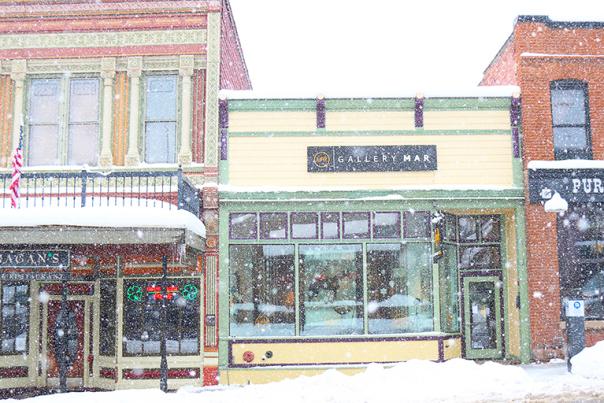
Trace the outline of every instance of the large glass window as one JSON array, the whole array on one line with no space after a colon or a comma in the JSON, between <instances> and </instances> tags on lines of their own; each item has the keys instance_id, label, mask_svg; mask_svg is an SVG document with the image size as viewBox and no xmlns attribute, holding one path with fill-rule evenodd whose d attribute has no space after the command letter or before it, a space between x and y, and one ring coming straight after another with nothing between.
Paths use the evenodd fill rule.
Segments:
<instances>
[{"instance_id":1,"label":"large glass window","mask_svg":"<svg viewBox=\"0 0 604 403\"><path fill-rule=\"evenodd\" d=\"M125 355L160 355L161 309L163 294L160 280L137 280L124 282L124 300L123 350ZM166 331L166 348L168 354L197 354L199 350L200 333L199 308L200 304L199 295L199 282L194 279L181 279L177 280L169 280L166 291L167 295L167 308L166 323L162 325Z\"/></svg>"},{"instance_id":2,"label":"large glass window","mask_svg":"<svg viewBox=\"0 0 604 403\"><path fill-rule=\"evenodd\" d=\"M500 218L497 216L486 216L462 216L458 217L457 225L458 231L457 238L459 242L458 254L459 264L459 268L466 269L493 270L497 270L501 268L501 251L500 247L501 235L501 229Z\"/></svg>"},{"instance_id":3,"label":"large glass window","mask_svg":"<svg viewBox=\"0 0 604 403\"><path fill-rule=\"evenodd\" d=\"M102 280L100 283L100 326L99 349L101 355L110 356L115 355L116 335L116 280Z\"/></svg>"},{"instance_id":4,"label":"large glass window","mask_svg":"<svg viewBox=\"0 0 604 403\"><path fill-rule=\"evenodd\" d=\"M433 331L432 285L431 250L429 243L410 243L406 245L396 244L367 244L368 303L369 333L377 334Z\"/></svg>"},{"instance_id":5,"label":"large glass window","mask_svg":"<svg viewBox=\"0 0 604 403\"><path fill-rule=\"evenodd\" d=\"M552 122L553 128L554 155L556 159L591 159L592 155L591 150L591 145L589 121L588 91L586 83L575 80L552 81L550 88L551 94Z\"/></svg>"},{"instance_id":6,"label":"large glass window","mask_svg":"<svg viewBox=\"0 0 604 403\"><path fill-rule=\"evenodd\" d=\"M257 217L256 213L231 213L230 216L230 239L257 239Z\"/></svg>"},{"instance_id":7,"label":"large glass window","mask_svg":"<svg viewBox=\"0 0 604 403\"><path fill-rule=\"evenodd\" d=\"M295 334L294 291L294 245L231 245L229 249L230 283L230 335L235 336L291 336Z\"/></svg>"},{"instance_id":8,"label":"large glass window","mask_svg":"<svg viewBox=\"0 0 604 403\"><path fill-rule=\"evenodd\" d=\"M300 335L340 335L363 334L363 291L362 268L362 246L357 244L348 245L301 245L299 250L300 258Z\"/></svg>"},{"instance_id":9,"label":"large glass window","mask_svg":"<svg viewBox=\"0 0 604 403\"><path fill-rule=\"evenodd\" d=\"M563 304L568 299L583 299L585 303L585 314L587 319L604 319L604 212L601 205L594 205L590 207L572 207L565 217L559 219L558 230L560 277L560 291Z\"/></svg>"},{"instance_id":10,"label":"large glass window","mask_svg":"<svg viewBox=\"0 0 604 403\"><path fill-rule=\"evenodd\" d=\"M27 163L31 166L68 164L73 165L97 165L98 161L100 105L99 82L98 78L73 78L69 79L47 78L44 79L32 79L29 86L28 97L29 140L27 144Z\"/></svg>"},{"instance_id":11,"label":"large glass window","mask_svg":"<svg viewBox=\"0 0 604 403\"><path fill-rule=\"evenodd\" d=\"M27 352L28 348L27 344L29 324L29 290L27 284L17 283L3 283L1 290L1 309L0 348L2 354L15 354Z\"/></svg>"},{"instance_id":12,"label":"large glass window","mask_svg":"<svg viewBox=\"0 0 604 403\"><path fill-rule=\"evenodd\" d=\"M157 76L147 76L145 80L146 97L145 110L145 125L144 129L145 137L145 162L152 163L174 163L176 159L177 102L177 76L173 75L159 75Z\"/></svg>"}]
</instances>

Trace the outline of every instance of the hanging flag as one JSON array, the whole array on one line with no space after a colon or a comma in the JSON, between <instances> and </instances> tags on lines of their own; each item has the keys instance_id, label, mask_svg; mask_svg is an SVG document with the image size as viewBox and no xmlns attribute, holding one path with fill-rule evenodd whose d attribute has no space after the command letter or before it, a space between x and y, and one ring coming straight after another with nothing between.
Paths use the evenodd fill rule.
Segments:
<instances>
[{"instance_id":1,"label":"hanging flag","mask_svg":"<svg viewBox=\"0 0 604 403\"><path fill-rule=\"evenodd\" d=\"M19 143L17 147L14 152L12 160L12 169L13 167L11 183L9 187L11 194L11 208L18 208L19 204L20 192L19 188L20 184L21 171L23 164L22 145L23 147L23 124L20 127L20 134Z\"/></svg>"}]
</instances>

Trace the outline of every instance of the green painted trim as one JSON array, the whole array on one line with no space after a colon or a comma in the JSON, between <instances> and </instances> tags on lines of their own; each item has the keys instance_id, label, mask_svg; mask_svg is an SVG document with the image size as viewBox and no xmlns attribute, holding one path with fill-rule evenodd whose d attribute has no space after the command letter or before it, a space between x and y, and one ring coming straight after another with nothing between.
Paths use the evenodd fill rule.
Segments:
<instances>
[{"instance_id":1,"label":"green painted trim","mask_svg":"<svg viewBox=\"0 0 604 403\"><path fill-rule=\"evenodd\" d=\"M464 98L426 98L424 101L424 111L464 110L500 110L509 112L511 104L511 97L466 97Z\"/></svg>"},{"instance_id":2,"label":"green painted trim","mask_svg":"<svg viewBox=\"0 0 604 403\"><path fill-rule=\"evenodd\" d=\"M219 163L219 177L218 175L219 184L227 184L229 181L229 163L228 159L227 161L220 160Z\"/></svg>"},{"instance_id":3,"label":"green painted trim","mask_svg":"<svg viewBox=\"0 0 604 403\"><path fill-rule=\"evenodd\" d=\"M228 100L228 108L229 112L258 111L316 111L316 99L262 99L240 100Z\"/></svg>"},{"instance_id":4,"label":"green painted trim","mask_svg":"<svg viewBox=\"0 0 604 403\"><path fill-rule=\"evenodd\" d=\"M439 264L432 263L432 279L433 301L433 327L435 332L441 332L441 326L440 303L440 291ZM432 242L432 254L434 254L434 242Z\"/></svg>"},{"instance_id":5,"label":"green painted trim","mask_svg":"<svg viewBox=\"0 0 604 403\"><path fill-rule=\"evenodd\" d=\"M512 163L513 178L513 182L514 186L521 188L524 188L524 178L523 163L521 158L513 158Z\"/></svg>"},{"instance_id":6,"label":"green painted trim","mask_svg":"<svg viewBox=\"0 0 604 403\"><path fill-rule=\"evenodd\" d=\"M229 250L229 212L224 209L219 209L219 252L218 277L219 281L218 288L218 336L218 365L221 367L227 367L229 350L228 341L230 314L229 291L228 287L229 281L229 267L228 262Z\"/></svg>"},{"instance_id":7,"label":"green painted trim","mask_svg":"<svg viewBox=\"0 0 604 403\"><path fill-rule=\"evenodd\" d=\"M508 240L505 235L506 231L506 225L509 223L504 214L499 215L501 221L500 230L500 239L502 240L500 243L500 257L502 277L503 308L503 312L504 332L503 337L505 344L505 352L504 357L508 357L510 342L510 329L509 312L511 308L508 293L508 286L509 276L507 266Z\"/></svg>"},{"instance_id":8,"label":"green painted trim","mask_svg":"<svg viewBox=\"0 0 604 403\"><path fill-rule=\"evenodd\" d=\"M369 335L369 329L368 306L369 302L368 289L368 279L367 256L367 243L363 242L362 245L362 268L363 290L363 331L365 335ZM402 218L401 221L402 224Z\"/></svg>"},{"instance_id":9,"label":"green painted trim","mask_svg":"<svg viewBox=\"0 0 604 403\"><path fill-rule=\"evenodd\" d=\"M413 112L415 109L415 98L357 98L355 99L351 98L349 99L326 99L325 103L327 112L332 111L357 111L361 112L368 111L406 111Z\"/></svg>"},{"instance_id":10,"label":"green painted trim","mask_svg":"<svg viewBox=\"0 0 604 403\"><path fill-rule=\"evenodd\" d=\"M325 202L346 201L352 203L358 203L363 206L375 204L382 206L388 204L404 205L409 202L424 201L429 210L436 208L454 208L459 206L463 208L490 207L496 208L507 207L515 207L520 203L524 203L524 190L520 188L497 190L478 190L474 189L462 190L448 190L444 189L424 190L420 189L398 190L380 190L320 191L306 191L246 192L219 191L221 203L235 202L272 203L318 202Z\"/></svg>"},{"instance_id":11,"label":"green painted trim","mask_svg":"<svg viewBox=\"0 0 604 403\"><path fill-rule=\"evenodd\" d=\"M325 99L326 111L415 111L415 98L333 98ZM496 110L509 111L511 103L511 97L458 97L444 98L424 98L424 110ZM272 99L260 98L258 99L231 99L228 103L230 112L241 111L316 111L316 98L290 98Z\"/></svg>"},{"instance_id":12,"label":"green painted trim","mask_svg":"<svg viewBox=\"0 0 604 403\"><path fill-rule=\"evenodd\" d=\"M526 219L524 206L520 206L515 209L516 244L517 254L517 265L520 302L520 359L522 363L528 363L531 359L531 345L530 324L528 286L527 257L526 254Z\"/></svg>"},{"instance_id":13,"label":"green painted trim","mask_svg":"<svg viewBox=\"0 0 604 403\"><path fill-rule=\"evenodd\" d=\"M462 130L426 130L422 129L406 130L374 130L352 131L333 131L316 129L318 130L314 132L306 132L288 131L278 132L274 131L266 132L229 132L228 137L321 137L331 136L335 137L352 136L358 137L363 136L395 136L410 135L417 136L440 135L502 135L511 136L511 130L496 129Z\"/></svg>"},{"instance_id":14,"label":"green painted trim","mask_svg":"<svg viewBox=\"0 0 604 403\"><path fill-rule=\"evenodd\" d=\"M497 284L501 280L496 276L468 276L463 278L463 290L464 299L463 303L464 327L463 337L465 338L465 344L466 348L465 355L467 359L494 359L501 358L502 340L501 328L499 324L501 321L501 303L500 298L497 294L494 299L495 303L495 317L497 325L496 328L496 348L492 349L477 350L469 348L471 344L470 311L469 300L469 285L473 282L493 282L496 290L497 288ZM499 288L500 292L505 291L501 288Z\"/></svg>"}]
</instances>

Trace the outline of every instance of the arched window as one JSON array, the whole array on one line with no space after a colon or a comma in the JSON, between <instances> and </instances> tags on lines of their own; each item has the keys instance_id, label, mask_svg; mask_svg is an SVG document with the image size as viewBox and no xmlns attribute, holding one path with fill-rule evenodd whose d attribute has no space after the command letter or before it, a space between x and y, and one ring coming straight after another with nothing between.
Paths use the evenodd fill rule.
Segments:
<instances>
[{"instance_id":1,"label":"arched window","mask_svg":"<svg viewBox=\"0 0 604 403\"><path fill-rule=\"evenodd\" d=\"M554 150L555 159L592 159L590 128L589 119L588 88L585 82L574 80L561 80L551 82L550 86Z\"/></svg>"}]
</instances>

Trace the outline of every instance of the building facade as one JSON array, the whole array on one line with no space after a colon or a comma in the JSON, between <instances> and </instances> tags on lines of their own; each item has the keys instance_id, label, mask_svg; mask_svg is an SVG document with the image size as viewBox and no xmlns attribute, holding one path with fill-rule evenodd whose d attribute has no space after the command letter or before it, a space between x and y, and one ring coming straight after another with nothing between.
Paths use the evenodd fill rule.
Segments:
<instances>
[{"instance_id":1,"label":"building facade","mask_svg":"<svg viewBox=\"0 0 604 403\"><path fill-rule=\"evenodd\" d=\"M514 134L518 100L510 96L489 98L316 99L229 99L221 102L219 352L220 383L264 382L305 374L313 374L335 366L346 372L360 371L369 362L389 363L416 358L440 361L456 357L527 361L529 356L528 313L524 245L524 207L518 138Z\"/></svg>"},{"instance_id":2,"label":"building facade","mask_svg":"<svg viewBox=\"0 0 604 403\"><path fill-rule=\"evenodd\" d=\"M216 384L217 363L216 314L218 215L217 211L218 139L218 89L249 89L250 83L228 1L121 1L103 2L77 1L0 1L0 184L2 191L0 203L0 297L1 305L0 389L57 387L60 370L66 370L67 386L74 389L107 389L157 386L160 375L160 332L164 335L168 361L168 386ZM11 159L20 143L24 161L19 209L10 209ZM167 315L164 321L161 305L167 305Z\"/></svg>"},{"instance_id":3,"label":"building facade","mask_svg":"<svg viewBox=\"0 0 604 403\"><path fill-rule=\"evenodd\" d=\"M602 65L604 46L601 42L604 32L604 25L600 22L575 22L553 21L544 16L520 16L517 20L512 34L485 72L482 85L518 85L522 93L522 116L523 162L526 181L527 263L533 357L539 360L564 356L564 329L563 314L565 301L579 299L585 300L586 340L589 346L604 338L604 259L602 243L602 206L604 190L602 184L604 149L604 116L601 112L604 101L604 69ZM561 199L569 203L564 213L547 212L547 204Z\"/></svg>"}]
</instances>

